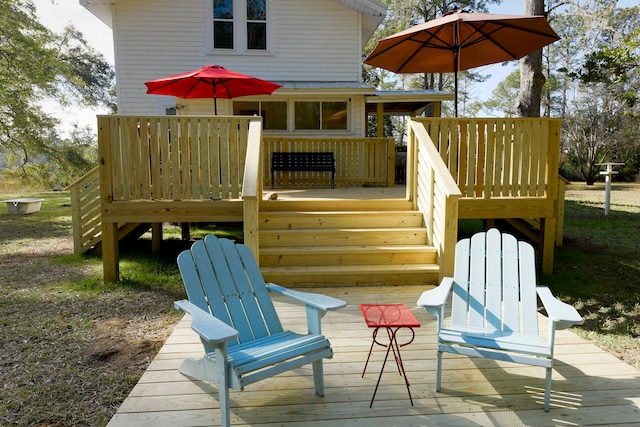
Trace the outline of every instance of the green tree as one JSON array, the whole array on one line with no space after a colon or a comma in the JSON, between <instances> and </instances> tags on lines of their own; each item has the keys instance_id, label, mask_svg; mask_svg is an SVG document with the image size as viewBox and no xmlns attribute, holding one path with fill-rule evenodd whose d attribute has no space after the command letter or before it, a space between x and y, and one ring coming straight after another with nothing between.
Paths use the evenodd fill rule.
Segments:
<instances>
[{"instance_id":1,"label":"green tree","mask_svg":"<svg viewBox=\"0 0 640 427\"><path fill-rule=\"evenodd\" d=\"M637 174L640 157L640 145L638 141L640 134L640 103L638 99L640 88L640 8L615 8L616 4L601 4L597 2L586 2L571 10L578 12L595 37L592 50L585 52L577 66L571 69L563 69L567 79L572 79L578 89L574 97L567 100L563 132L563 146L567 152L570 166L565 169L575 169L589 185L599 179L600 163L610 161L626 163L624 176L629 178Z\"/></svg>"},{"instance_id":2,"label":"green tree","mask_svg":"<svg viewBox=\"0 0 640 427\"><path fill-rule=\"evenodd\" d=\"M47 159L64 162L64 152L57 143L56 126L59 122L53 115L45 113L40 105L41 101L48 98L57 100L61 105L81 105L85 106L114 105L110 90L113 85L114 73L112 68L100 53L89 47L81 33L71 26L58 35L38 22L32 0L3 0L0 5L0 149L18 170L22 171L24 177L28 177L29 165L43 154Z\"/></svg>"}]
</instances>

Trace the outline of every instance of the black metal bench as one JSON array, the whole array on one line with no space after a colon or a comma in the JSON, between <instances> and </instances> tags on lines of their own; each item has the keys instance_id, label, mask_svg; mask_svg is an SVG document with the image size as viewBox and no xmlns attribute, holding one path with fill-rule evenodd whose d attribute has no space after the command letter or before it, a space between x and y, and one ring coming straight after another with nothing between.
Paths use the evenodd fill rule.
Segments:
<instances>
[{"instance_id":1,"label":"black metal bench","mask_svg":"<svg viewBox=\"0 0 640 427\"><path fill-rule=\"evenodd\" d=\"M335 189L335 158L333 152L273 152L271 160L271 168L272 188L274 185L274 171L325 171L332 172L331 187Z\"/></svg>"}]
</instances>

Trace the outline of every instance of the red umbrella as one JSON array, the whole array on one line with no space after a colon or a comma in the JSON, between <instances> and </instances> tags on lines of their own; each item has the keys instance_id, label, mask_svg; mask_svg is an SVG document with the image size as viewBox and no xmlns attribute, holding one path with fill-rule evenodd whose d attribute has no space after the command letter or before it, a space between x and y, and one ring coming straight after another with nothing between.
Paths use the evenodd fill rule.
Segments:
<instances>
[{"instance_id":1,"label":"red umbrella","mask_svg":"<svg viewBox=\"0 0 640 427\"><path fill-rule=\"evenodd\" d=\"M145 83L148 94L154 94L169 95L187 99L192 98L214 98L214 111L217 116L217 98L229 99L244 96L270 94L281 86L281 85L232 71L217 65L207 65L198 69L179 74L153 80Z\"/></svg>"},{"instance_id":2,"label":"red umbrella","mask_svg":"<svg viewBox=\"0 0 640 427\"><path fill-rule=\"evenodd\" d=\"M491 14L470 12L457 10L430 21L412 27L404 31L380 40L375 48L364 61L368 65L377 66L398 73L431 73L454 72L456 87L456 117L457 115L457 72L484 65L519 59L559 39L544 16Z\"/></svg>"}]
</instances>

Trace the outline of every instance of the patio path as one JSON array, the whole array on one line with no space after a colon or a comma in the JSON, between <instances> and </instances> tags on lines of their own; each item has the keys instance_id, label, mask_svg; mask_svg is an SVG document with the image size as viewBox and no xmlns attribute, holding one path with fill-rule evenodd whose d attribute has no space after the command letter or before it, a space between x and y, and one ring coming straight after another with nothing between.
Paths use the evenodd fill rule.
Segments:
<instances>
[{"instance_id":1,"label":"patio path","mask_svg":"<svg viewBox=\"0 0 640 427\"><path fill-rule=\"evenodd\" d=\"M435 319L414 304L424 288L412 287L318 288L321 293L345 299L349 305L340 311L328 313L323 320L323 331L333 345L335 356L325 362L326 397L315 396L310 366L250 385L244 392L231 391L231 425L268 427L283 426L331 427L347 426L541 426L640 425L640 371L626 364L569 331L561 331L557 334L551 410L546 414L542 409L544 369L500 362L448 355L444 356L442 392L435 392ZM177 371L183 357L200 357L203 349L197 337L190 329L189 317L184 317L157 356L110 422L108 427L129 426L219 426L219 414L216 388L207 383L189 380ZM410 405L406 388L391 359L387 365L373 407L369 405L384 354L382 348L375 349L365 377L361 376L371 341L371 332L364 323L359 308L359 303L380 303L385 302L406 303L421 323L413 343L402 350L414 404ZM305 330L304 309L276 297L276 304L285 327L300 331Z\"/></svg>"}]
</instances>

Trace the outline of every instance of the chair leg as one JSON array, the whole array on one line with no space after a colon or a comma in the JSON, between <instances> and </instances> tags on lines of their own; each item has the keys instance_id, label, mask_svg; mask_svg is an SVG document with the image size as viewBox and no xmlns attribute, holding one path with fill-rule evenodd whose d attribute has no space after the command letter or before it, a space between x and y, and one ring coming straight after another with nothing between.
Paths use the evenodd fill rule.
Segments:
<instances>
[{"instance_id":1,"label":"chair leg","mask_svg":"<svg viewBox=\"0 0 640 427\"><path fill-rule=\"evenodd\" d=\"M316 394L320 396L324 396L324 385L323 364L323 360L321 359L312 363L314 379L315 390Z\"/></svg>"},{"instance_id":2,"label":"chair leg","mask_svg":"<svg viewBox=\"0 0 640 427\"><path fill-rule=\"evenodd\" d=\"M216 366L219 401L221 417L221 427L230 427L230 402L229 389L228 362L226 350L226 344L224 350L220 349L215 349L216 359Z\"/></svg>"},{"instance_id":3,"label":"chair leg","mask_svg":"<svg viewBox=\"0 0 640 427\"><path fill-rule=\"evenodd\" d=\"M442 363L442 359L443 355L442 351L438 350L436 356L436 360L437 364L436 369L436 390L438 393L441 389L441 379Z\"/></svg>"},{"instance_id":4,"label":"chair leg","mask_svg":"<svg viewBox=\"0 0 640 427\"><path fill-rule=\"evenodd\" d=\"M544 410L548 412L550 408L550 398L552 379L552 373L553 369L553 367L546 368L546 386L545 391L544 406Z\"/></svg>"}]
</instances>

